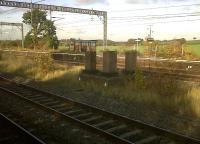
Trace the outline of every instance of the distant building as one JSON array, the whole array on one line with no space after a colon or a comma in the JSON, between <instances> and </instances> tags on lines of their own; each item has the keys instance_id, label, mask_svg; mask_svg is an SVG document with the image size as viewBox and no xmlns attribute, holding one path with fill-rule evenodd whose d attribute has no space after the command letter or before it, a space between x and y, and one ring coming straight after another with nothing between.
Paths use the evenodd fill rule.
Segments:
<instances>
[{"instance_id":1,"label":"distant building","mask_svg":"<svg viewBox=\"0 0 200 144\"><path fill-rule=\"evenodd\" d=\"M81 52L92 51L96 51L96 45L97 41L95 40L79 40L71 39L70 42L70 50L76 52Z\"/></svg>"}]
</instances>

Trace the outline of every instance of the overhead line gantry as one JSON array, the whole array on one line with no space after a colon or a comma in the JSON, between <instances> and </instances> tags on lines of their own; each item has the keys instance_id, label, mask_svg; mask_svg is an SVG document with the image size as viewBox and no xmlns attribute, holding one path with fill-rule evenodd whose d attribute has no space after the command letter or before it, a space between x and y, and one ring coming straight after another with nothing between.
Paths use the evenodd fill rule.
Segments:
<instances>
[{"instance_id":1,"label":"overhead line gantry","mask_svg":"<svg viewBox=\"0 0 200 144\"><path fill-rule=\"evenodd\" d=\"M46 10L53 11L65 12L74 13L84 14L91 15L95 15L99 17L103 17L103 37L103 45L105 49L107 45L107 12L105 11L94 10L77 8L61 6L49 5L44 4L40 4L24 2L10 1L0 0L0 6L13 7L21 8L36 9Z\"/></svg>"},{"instance_id":2,"label":"overhead line gantry","mask_svg":"<svg viewBox=\"0 0 200 144\"><path fill-rule=\"evenodd\" d=\"M16 23L4 22L0 22L0 26L14 26L18 27L21 31L22 43L22 48L24 48L24 32L23 23Z\"/></svg>"}]
</instances>

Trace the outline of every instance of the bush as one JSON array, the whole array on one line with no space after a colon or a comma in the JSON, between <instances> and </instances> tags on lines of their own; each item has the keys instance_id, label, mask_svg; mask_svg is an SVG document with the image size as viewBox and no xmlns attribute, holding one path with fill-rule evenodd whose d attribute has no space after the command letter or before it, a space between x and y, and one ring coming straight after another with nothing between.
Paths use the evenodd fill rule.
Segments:
<instances>
[{"instance_id":1,"label":"bush","mask_svg":"<svg viewBox=\"0 0 200 144\"><path fill-rule=\"evenodd\" d=\"M158 90L158 92L160 95L169 96L174 96L172 95L176 94L178 87L178 85L176 81L172 78L166 77L162 77L163 78L159 81L158 85L159 83L160 86Z\"/></svg>"},{"instance_id":2,"label":"bush","mask_svg":"<svg viewBox=\"0 0 200 144\"><path fill-rule=\"evenodd\" d=\"M135 89L137 90L141 90L145 88L145 84L144 77L141 70L139 69L137 69L135 73Z\"/></svg>"},{"instance_id":3,"label":"bush","mask_svg":"<svg viewBox=\"0 0 200 144\"><path fill-rule=\"evenodd\" d=\"M34 48L33 42L33 38L31 37L29 33L25 36L24 44L26 48Z\"/></svg>"},{"instance_id":4,"label":"bush","mask_svg":"<svg viewBox=\"0 0 200 144\"><path fill-rule=\"evenodd\" d=\"M49 72L55 71L55 67L52 57L51 59L51 54L47 53L48 54L38 54L34 56L34 63L35 65L43 75L45 75Z\"/></svg>"},{"instance_id":5,"label":"bush","mask_svg":"<svg viewBox=\"0 0 200 144\"><path fill-rule=\"evenodd\" d=\"M178 91L179 93L179 86L177 81L172 77L166 76L159 74L156 75L158 76L152 76L147 80L148 84L147 84L149 89L151 89L159 95L162 96L173 96L177 94Z\"/></svg>"}]
</instances>

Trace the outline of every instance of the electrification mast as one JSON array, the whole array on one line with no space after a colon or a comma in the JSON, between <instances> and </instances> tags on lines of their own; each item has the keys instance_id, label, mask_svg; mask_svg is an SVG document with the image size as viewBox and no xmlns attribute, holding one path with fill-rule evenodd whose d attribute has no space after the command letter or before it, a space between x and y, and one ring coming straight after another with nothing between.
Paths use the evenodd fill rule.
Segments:
<instances>
[{"instance_id":1,"label":"electrification mast","mask_svg":"<svg viewBox=\"0 0 200 144\"><path fill-rule=\"evenodd\" d=\"M21 8L36 9L46 10L55 11L65 12L74 13L84 14L91 15L95 15L99 17L103 17L103 22L104 26L103 31L103 40L104 50L107 46L107 12L105 11L94 10L86 9L77 8L69 7L60 6L50 5L40 4L24 2L10 1L1 0L0 2L0 6L13 7Z\"/></svg>"},{"instance_id":2,"label":"electrification mast","mask_svg":"<svg viewBox=\"0 0 200 144\"><path fill-rule=\"evenodd\" d=\"M0 22L0 26L4 26L2 25L9 26L14 26L18 27L21 31L22 43L22 48L24 48L24 32L23 23L14 23L4 22Z\"/></svg>"}]
</instances>

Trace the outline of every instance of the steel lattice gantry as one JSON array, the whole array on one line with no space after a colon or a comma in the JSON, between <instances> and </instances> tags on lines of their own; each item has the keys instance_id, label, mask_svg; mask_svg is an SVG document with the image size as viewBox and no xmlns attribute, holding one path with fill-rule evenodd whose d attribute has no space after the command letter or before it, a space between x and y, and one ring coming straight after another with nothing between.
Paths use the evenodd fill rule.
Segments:
<instances>
[{"instance_id":1,"label":"steel lattice gantry","mask_svg":"<svg viewBox=\"0 0 200 144\"><path fill-rule=\"evenodd\" d=\"M2 25L7 26L14 26L19 27L21 31L22 43L22 48L24 48L24 32L23 23L14 23L4 22L0 22L0 26L4 26Z\"/></svg>"},{"instance_id":2,"label":"steel lattice gantry","mask_svg":"<svg viewBox=\"0 0 200 144\"><path fill-rule=\"evenodd\" d=\"M105 11L92 10L86 9L75 8L71 7L57 6L51 5L39 4L23 2L10 1L0 0L0 6L13 7L23 8L34 9L48 10L53 11L67 12L74 13L85 14L90 15L94 15L101 16L103 17L104 31L103 29L104 36L103 41L104 49L107 45L107 12Z\"/></svg>"}]
</instances>

